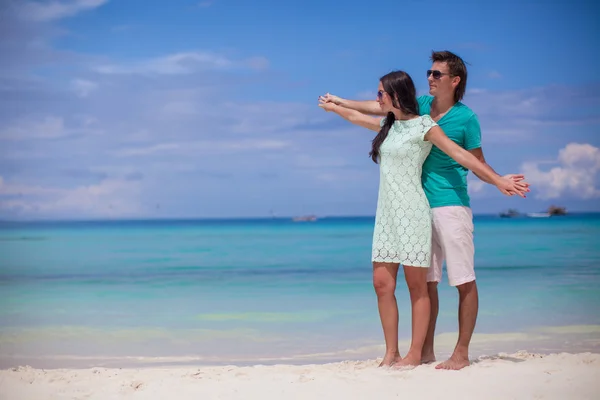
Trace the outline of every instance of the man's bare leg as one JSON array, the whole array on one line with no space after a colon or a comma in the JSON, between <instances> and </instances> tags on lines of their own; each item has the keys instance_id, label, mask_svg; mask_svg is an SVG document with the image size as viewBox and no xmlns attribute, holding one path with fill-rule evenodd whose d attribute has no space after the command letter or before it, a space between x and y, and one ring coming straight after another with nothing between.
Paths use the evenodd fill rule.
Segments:
<instances>
[{"instance_id":1,"label":"man's bare leg","mask_svg":"<svg viewBox=\"0 0 600 400\"><path fill-rule=\"evenodd\" d=\"M475 326L478 312L478 293L476 283L477 282L473 281L457 286L459 293L459 335L457 344L451 357L446 361L436 366L437 369L459 370L470 365L468 353L469 346Z\"/></svg>"},{"instance_id":2,"label":"man's bare leg","mask_svg":"<svg viewBox=\"0 0 600 400\"><path fill-rule=\"evenodd\" d=\"M396 283L399 266L399 264L389 263L379 263L375 262L373 265L373 283L375 291L377 295L379 313L383 330L386 347L386 351L383 360L379 366L390 366L395 363L400 361L401 357L398 348L398 319L399 321L397 302L395 295Z\"/></svg>"},{"instance_id":3,"label":"man's bare leg","mask_svg":"<svg viewBox=\"0 0 600 400\"><path fill-rule=\"evenodd\" d=\"M428 282L428 293L430 301L430 316L429 325L422 353L422 363L431 363L436 361L434 346L434 339L437 319L439 311L439 300L437 287L439 283L435 282Z\"/></svg>"}]
</instances>

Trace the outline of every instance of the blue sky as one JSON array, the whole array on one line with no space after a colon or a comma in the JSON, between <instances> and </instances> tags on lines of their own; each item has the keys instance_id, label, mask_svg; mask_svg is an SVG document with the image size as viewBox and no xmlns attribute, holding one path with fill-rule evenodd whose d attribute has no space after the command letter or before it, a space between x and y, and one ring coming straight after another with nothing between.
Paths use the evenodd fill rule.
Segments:
<instances>
[{"instance_id":1,"label":"blue sky","mask_svg":"<svg viewBox=\"0 0 600 400\"><path fill-rule=\"evenodd\" d=\"M447 49L458 53L470 64L467 94L464 101L480 116L484 154L498 173L525 172L534 188L527 199L503 197L496 189L469 176L474 213L495 213L513 206L522 211L539 211L551 204L565 205L572 211L600 210L600 78L595 70L600 61L600 29L594 18L600 10L593 1L497 2L380 1L376 2L268 1L200 1L80 0L26 1L6 0L0 12L0 218L153 218L285 216L310 213L321 215L374 215L377 195L378 167L368 158L372 133L347 123L317 107L317 95L327 92L354 99L374 98L379 77L400 68L412 75L420 92L425 93L430 51Z\"/></svg>"}]
</instances>

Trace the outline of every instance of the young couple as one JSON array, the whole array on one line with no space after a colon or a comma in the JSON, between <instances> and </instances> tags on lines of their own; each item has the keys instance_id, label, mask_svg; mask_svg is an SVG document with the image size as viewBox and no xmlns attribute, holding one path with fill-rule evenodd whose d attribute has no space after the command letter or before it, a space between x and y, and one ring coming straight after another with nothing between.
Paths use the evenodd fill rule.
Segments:
<instances>
[{"instance_id":1,"label":"young couple","mask_svg":"<svg viewBox=\"0 0 600 400\"><path fill-rule=\"evenodd\" d=\"M431 96L418 97L411 77L401 70L390 73L380 79L376 101L352 101L328 94L319 97L319 106L329 112L334 112L352 123L377 132L372 142L371 157L380 167L380 182L372 247L373 281L387 350L380 366L411 367L435 361L434 337L439 305L437 287L442 275L442 264L445 259L450 286L457 287L459 294L459 336L452 357L435 368L458 370L469 365L468 349L478 313L478 298L474 268L473 224L466 179L469 169L482 180L496 186L504 195L525 197L530 188L523 175L498 175L485 161L481 147L480 128L476 114L461 101L466 89L467 71L462 59L449 51L432 52L431 60L433 64L427 74ZM395 293L398 270L401 264L410 295L412 310L412 340L408 353L402 359L398 347L398 310Z\"/></svg>"}]
</instances>

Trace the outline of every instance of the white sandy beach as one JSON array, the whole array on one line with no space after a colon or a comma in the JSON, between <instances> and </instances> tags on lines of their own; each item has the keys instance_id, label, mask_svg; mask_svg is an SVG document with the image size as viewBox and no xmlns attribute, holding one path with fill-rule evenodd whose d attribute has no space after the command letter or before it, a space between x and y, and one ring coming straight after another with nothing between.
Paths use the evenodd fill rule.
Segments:
<instances>
[{"instance_id":1,"label":"white sandy beach","mask_svg":"<svg viewBox=\"0 0 600 400\"><path fill-rule=\"evenodd\" d=\"M525 352L477 358L471 366L461 371L443 371L435 369L435 364L421 366L408 372L377 368L378 360L306 365L281 365L241 367L192 367L117 369L102 368L45 370L22 367L0 371L0 399L7 400L83 399L152 399L202 400L215 399L387 399L396 398L447 399L598 399L600 395L600 354L591 353L538 355Z\"/></svg>"}]
</instances>

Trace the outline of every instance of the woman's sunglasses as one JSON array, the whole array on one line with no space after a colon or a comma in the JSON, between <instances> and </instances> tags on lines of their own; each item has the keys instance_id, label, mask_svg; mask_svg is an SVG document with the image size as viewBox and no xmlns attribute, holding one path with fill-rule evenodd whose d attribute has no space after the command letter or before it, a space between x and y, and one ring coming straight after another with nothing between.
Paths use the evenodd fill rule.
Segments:
<instances>
[{"instance_id":1,"label":"woman's sunglasses","mask_svg":"<svg viewBox=\"0 0 600 400\"><path fill-rule=\"evenodd\" d=\"M427 70L427 77L432 76L433 76L434 79L440 79L442 76L446 75L451 76L451 74L449 73L442 73L441 71L437 70Z\"/></svg>"},{"instance_id":2,"label":"woman's sunglasses","mask_svg":"<svg viewBox=\"0 0 600 400\"><path fill-rule=\"evenodd\" d=\"M384 92L380 90L377 93L377 99L380 100L382 99L383 95Z\"/></svg>"}]
</instances>

